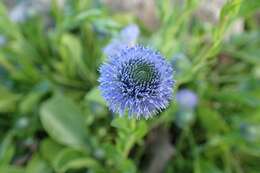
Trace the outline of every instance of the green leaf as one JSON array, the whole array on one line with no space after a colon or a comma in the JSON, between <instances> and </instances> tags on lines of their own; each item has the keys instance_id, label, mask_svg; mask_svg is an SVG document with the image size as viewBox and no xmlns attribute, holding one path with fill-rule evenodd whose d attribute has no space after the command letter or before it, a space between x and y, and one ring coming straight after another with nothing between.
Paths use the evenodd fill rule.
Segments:
<instances>
[{"instance_id":1,"label":"green leaf","mask_svg":"<svg viewBox=\"0 0 260 173\"><path fill-rule=\"evenodd\" d=\"M130 127L130 125L131 119L129 119L126 117L117 117L111 122L111 126L112 126L118 129L118 130L122 130L126 132L131 132L132 130ZM132 121L133 123L133 120Z\"/></svg>"},{"instance_id":2,"label":"green leaf","mask_svg":"<svg viewBox=\"0 0 260 173\"><path fill-rule=\"evenodd\" d=\"M103 12L98 9L89 9L91 10L84 11L78 14L75 18L75 22L80 23L84 22L86 20L100 16L102 13Z\"/></svg>"},{"instance_id":3,"label":"green leaf","mask_svg":"<svg viewBox=\"0 0 260 173\"><path fill-rule=\"evenodd\" d=\"M93 159L82 153L69 148L66 148L59 152L57 156L54 159L54 167L57 172L65 172L69 170L69 169L73 169L88 168L97 169L99 168L99 164Z\"/></svg>"},{"instance_id":4,"label":"green leaf","mask_svg":"<svg viewBox=\"0 0 260 173\"><path fill-rule=\"evenodd\" d=\"M99 103L100 104L106 106L106 102L105 101L101 95L100 90L96 87L94 88L89 92L86 94L85 99L86 101Z\"/></svg>"},{"instance_id":5,"label":"green leaf","mask_svg":"<svg viewBox=\"0 0 260 173\"><path fill-rule=\"evenodd\" d=\"M1 0L0 2L0 33L5 35L15 37L19 36L18 29L15 24L10 21L10 17L8 15L8 10L4 5Z\"/></svg>"},{"instance_id":6,"label":"green leaf","mask_svg":"<svg viewBox=\"0 0 260 173\"><path fill-rule=\"evenodd\" d=\"M0 86L0 112L4 113L7 112L11 112L15 110L16 106L15 106L17 102L21 96L21 95L13 93L6 88L2 86Z\"/></svg>"},{"instance_id":7,"label":"green leaf","mask_svg":"<svg viewBox=\"0 0 260 173\"><path fill-rule=\"evenodd\" d=\"M239 15L242 16L248 16L252 14L258 10L259 10L260 6L260 1L254 0L243 0L241 6L241 10L240 8Z\"/></svg>"},{"instance_id":8,"label":"green leaf","mask_svg":"<svg viewBox=\"0 0 260 173\"><path fill-rule=\"evenodd\" d=\"M40 153L42 157L46 160L53 166L54 164L54 159L61 150L65 147L57 143L51 139L49 138L48 138L46 139L41 142L40 149Z\"/></svg>"},{"instance_id":9,"label":"green leaf","mask_svg":"<svg viewBox=\"0 0 260 173\"><path fill-rule=\"evenodd\" d=\"M22 168L21 168L14 166L4 166L0 165L0 172L3 173L26 173L26 171Z\"/></svg>"},{"instance_id":10,"label":"green leaf","mask_svg":"<svg viewBox=\"0 0 260 173\"><path fill-rule=\"evenodd\" d=\"M23 113L28 113L34 109L35 109L40 100L44 93L40 92L36 92L35 91L31 92L27 95L24 98L23 96L23 100L22 100L20 105L19 106L20 111Z\"/></svg>"},{"instance_id":11,"label":"green leaf","mask_svg":"<svg viewBox=\"0 0 260 173\"><path fill-rule=\"evenodd\" d=\"M119 163L119 168L120 172L129 173L136 173L137 171L137 169L133 161L129 159L126 160L120 164Z\"/></svg>"},{"instance_id":12,"label":"green leaf","mask_svg":"<svg viewBox=\"0 0 260 173\"><path fill-rule=\"evenodd\" d=\"M12 142L13 138L13 133L11 132L12 133L8 133L1 143L0 148L0 165L8 164L12 159L15 152L15 147Z\"/></svg>"},{"instance_id":13,"label":"green leaf","mask_svg":"<svg viewBox=\"0 0 260 173\"><path fill-rule=\"evenodd\" d=\"M222 132L226 132L230 129L229 128L227 124L224 119L223 119L219 113L211 109L206 107L206 105L202 105L198 110L198 116L199 120L202 125L207 131L208 133L212 134Z\"/></svg>"},{"instance_id":14,"label":"green leaf","mask_svg":"<svg viewBox=\"0 0 260 173\"><path fill-rule=\"evenodd\" d=\"M54 140L62 144L75 148L82 149L88 149L87 140L87 135L84 122L85 120L82 115L79 108L73 101L66 97L61 95L57 95L52 98L43 104L40 109L40 117L44 128L47 132L52 138Z\"/></svg>"},{"instance_id":15,"label":"green leaf","mask_svg":"<svg viewBox=\"0 0 260 173\"><path fill-rule=\"evenodd\" d=\"M26 168L26 173L52 173L52 169L48 166L48 164L37 155L33 156L33 157L28 164Z\"/></svg>"},{"instance_id":16,"label":"green leaf","mask_svg":"<svg viewBox=\"0 0 260 173\"><path fill-rule=\"evenodd\" d=\"M117 128L118 132L118 136L116 140L116 146L118 150L122 153L122 155L126 157L129 153L131 149L134 145L135 143L140 141L146 134L148 132L148 128L146 122L144 121L138 121L138 122L134 119L130 119L127 117L118 117L114 119L111 124L113 127Z\"/></svg>"},{"instance_id":17,"label":"green leaf","mask_svg":"<svg viewBox=\"0 0 260 173\"><path fill-rule=\"evenodd\" d=\"M91 73L87 67L86 61L86 57L83 57L83 48L80 39L76 37L71 34L63 34L61 38L61 40L59 48L61 56L63 59L63 61L60 67L61 69L61 73L64 73L70 75L68 76L73 76L77 74L79 74L83 79L87 80L91 78L93 74Z\"/></svg>"},{"instance_id":18,"label":"green leaf","mask_svg":"<svg viewBox=\"0 0 260 173\"><path fill-rule=\"evenodd\" d=\"M117 169L118 170L114 172L135 173L137 172L137 171L133 161L123 156L118 150L115 145L111 144L105 144L103 147L104 150L106 154L106 156L109 162L110 162L116 165L114 165Z\"/></svg>"},{"instance_id":19,"label":"green leaf","mask_svg":"<svg viewBox=\"0 0 260 173\"><path fill-rule=\"evenodd\" d=\"M199 159L198 162L198 166L195 172L198 173L196 172L201 173L222 173L222 172L217 166L213 165L213 163L209 161L204 159L205 160Z\"/></svg>"},{"instance_id":20,"label":"green leaf","mask_svg":"<svg viewBox=\"0 0 260 173\"><path fill-rule=\"evenodd\" d=\"M134 133L136 140L140 140L141 139L146 135L148 131L148 127L146 122L145 121L141 121L137 123L137 127L134 132Z\"/></svg>"},{"instance_id":21,"label":"green leaf","mask_svg":"<svg viewBox=\"0 0 260 173\"><path fill-rule=\"evenodd\" d=\"M227 103L225 104L234 103L237 105L250 106L254 107L258 107L260 104L260 99L259 99L251 94L247 92L245 92L238 90L224 90L220 91L216 94L214 94L214 98L221 102L222 103Z\"/></svg>"},{"instance_id":22,"label":"green leaf","mask_svg":"<svg viewBox=\"0 0 260 173\"><path fill-rule=\"evenodd\" d=\"M63 26L64 29L69 29L74 28L80 26L84 25L83 24L83 23L90 22L92 20L98 19L98 17L99 17L103 14L101 13L103 12L98 9L91 9L89 10L84 10L84 11L80 13L75 16L71 17L67 17L65 21L64 19Z\"/></svg>"},{"instance_id":23,"label":"green leaf","mask_svg":"<svg viewBox=\"0 0 260 173\"><path fill-rule=\"evenodd\" d=\"M235 16L238 12L240 8L240 6L242 2L241 0L229 0L231 1L227 1L223 7L222 7L220 15L220 21L222 21L227 20L225 19L231 16Z\"/></svg>"}]
</instances>

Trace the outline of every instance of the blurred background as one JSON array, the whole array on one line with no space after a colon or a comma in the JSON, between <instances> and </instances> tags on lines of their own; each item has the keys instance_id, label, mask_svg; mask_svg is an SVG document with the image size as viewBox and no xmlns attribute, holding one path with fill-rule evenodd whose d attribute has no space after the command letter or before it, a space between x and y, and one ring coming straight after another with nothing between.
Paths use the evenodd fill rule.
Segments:
<instances>
[{"instance_id":1,"label":"blurred background","mask_svg":"<svg viewBox=\"0 0 260 173\"><path fill-rule=\"evenodd\" d=\"M260 0L105 0L1 0L0 5L0 173L163 173L260 173L260 8ZM125 117L120 118L109 111L98 89L99 66L124 46L131 46L139 44L153 48L161 52L172 65L176 84L174 88L174 99L168 108L151 119L145 120L136 120Z\"/></svg>"}]
</instances>

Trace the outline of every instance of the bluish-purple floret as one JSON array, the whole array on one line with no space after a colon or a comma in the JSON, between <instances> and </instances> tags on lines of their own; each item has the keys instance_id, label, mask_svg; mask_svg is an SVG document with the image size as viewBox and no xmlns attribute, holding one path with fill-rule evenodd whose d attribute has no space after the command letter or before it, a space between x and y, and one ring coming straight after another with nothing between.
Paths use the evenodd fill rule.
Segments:
<instances>
[{"instance_id":1,"label":"bluish-purple floret","mask_svg":"<svg viewBox=\"0 0 260 173\"><path fill-rule=\"evenodd\" d=\"M102 95L105 99L110 109L114 112L123 115L128 112L129 117L142 118L148 118L156 114L166 108L173 96L173 87L174 83L173 76L173 70L170 64L163 58L161 54L157 53L150 49L140 46L126 47L116 55L109 58L107 62L102 65L100 69L100 76L99 80L100 84L100 88Z\"/></svg>"},{"instance_id":2,"label":"bluish-purple floret","mask_svg":"<svg viewBox=\"0 0 260 173\"><path fill-rule=\"evenodd\" d=\"M122 38L122 41L126 43L131 44L133 45L136 41L137 40L140 33L139 27L138 26L134 24L131 24L121 30L119 37L121 40Z\"/></svg>"},{"instance_id":3,"label":"bluish-purple floret","mask_svg":"<svg viewBox=\"0 0 260 173\"><path fill-rule=\"evenodd\" d=\"M197 104L198 100L197 96L193 91L186 89L182 89L178 91L176 95L176 99L179 105L183 108L187 108L194 109Z\"/></svg>"},{"instance_id":4,"label":"bluish-purple floret","mask_svg":"<svg viewBox=\"0 0 260 173\"><path fill-rule=\"evenodd\" d=\"M0 47L4 45L6 43L6 39L5 36L1 35L0 36Z\"/></svg>"},{"instance_id":5,"label":"bluish-purple floret","mask_svg":"<svg viewBox=\"0 0 260 173\"><path fill-rule=\"evenodd\" d=\"M121 30L118 36L112 39L110 43L103 49L104 54L108 56L108 57L113 56L120 52L123 49L127 47L134 46L138 38L140 32L138 26L134 24L130 24Z\"/></svg>"}]
</instances>

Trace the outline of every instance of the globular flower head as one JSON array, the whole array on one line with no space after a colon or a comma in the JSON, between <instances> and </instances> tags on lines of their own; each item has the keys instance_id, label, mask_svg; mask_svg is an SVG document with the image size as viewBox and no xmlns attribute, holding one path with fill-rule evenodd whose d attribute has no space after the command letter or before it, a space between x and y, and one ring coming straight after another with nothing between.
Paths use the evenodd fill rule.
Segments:
<instances>
[{"instance_id":1,"label":"globular flower head","mask_svg":"<svg viewBox=\"0 0 260 173\"><path fill-rule=\"evenodd\" d=\"M134 24L131 24L122 29L118 36L112 39L110 43L103 49L103 52L109 57L113 56L120 52L120 50L121 50L129 46L134 46L136 42L140 32L138 26Z\"/></svg>"},{"instance_id":2,"label":"globular flower head","mask_svg":"<svg viewBox=\"0 0 260 173\"><path fill-rule=\"evenodd\" d=\"M101 92L112 111L121 115L128 111L129 117L142 118L140 117L148 118L166 108L173 96L173 87L174 83L173 76L173 70L170 64L165 61L161 55L148 48L145 48L141 46L136 46L132 47L129 47L122 50L115 56L109 59L106 63L101 66L100 71L101 75L99 79Z\"/></svg>"},{"instance_id":3,"label":"globular flower head","mask_svg":"<svg viewBox=\"0 0 260 173\"><path fill-rule=\"evenodd\" d=\"M135 44L136 41L140 33L139 27L138 26L134 24L131 24L129 25L123 29L122 29L120 33L119 38L123 40L122 41L127 43L131 45L131 44Z\"/></svg>"},{"instance_id":4,"label":"globular flower head","mask_svg":"<svg viewBox=\"0 0 260 173\"><path fill-rule=\"evenodd\" d=\"M197 96L193 91L186 89L182 89L178 91L176 95L176 99L179 105L183 108L188 108L193 109L197 104L198 100Z\"/></svg>"},{"instance_id":5,"label":"globular flower head","mask_svg":"<svg viewBox=\"0 0 260 173\"><path fill-rule=\"evenodd\" d=\"M24 22L27 18L28 17L27 10L28 10L27 5L26 3L21 3L19 4L12 9L9 14L9 16L11 20L12 21L16 23L20 23Z\"/></svg>"},{"instance_id":6,"label":"globular flower head","mask_svg":"<svg viewBox=\"0 0 260 173\"><path fill-rule=\"evenodd\" d=\"M4 45L6 42L6 38L2 35L0 35L0 47Z\"/></svg>"}]
</instances>

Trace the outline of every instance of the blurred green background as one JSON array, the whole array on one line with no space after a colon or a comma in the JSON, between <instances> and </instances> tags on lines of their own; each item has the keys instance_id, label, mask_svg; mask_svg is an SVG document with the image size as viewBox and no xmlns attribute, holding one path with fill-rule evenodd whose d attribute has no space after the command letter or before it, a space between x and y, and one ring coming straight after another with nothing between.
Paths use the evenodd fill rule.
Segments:
<instances>
[{"instance_id":1,"label":"blurred green background","mask_svg":"<svg viewBox=\"0 0 260 173\"><path fill-rule=\"evenodd\" d=\"M121 0L5 0L0 2L0 173L162 173L260 173L260 168L260 0L254 0L137 0L133 1ZM120 118L109 111L98 89L99 66L107 57L103 50L129 24L139 25L140 33L136 43L151 47L161 52L174 67L176 84L174 91L175 95L181 88L190 89L197 97L197 106L192 109L183 109L175 98L166 110L149 120L136 120L125 117Z\"/></svg>"}]
</instances>

